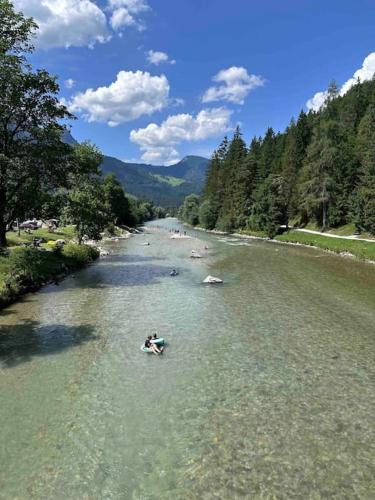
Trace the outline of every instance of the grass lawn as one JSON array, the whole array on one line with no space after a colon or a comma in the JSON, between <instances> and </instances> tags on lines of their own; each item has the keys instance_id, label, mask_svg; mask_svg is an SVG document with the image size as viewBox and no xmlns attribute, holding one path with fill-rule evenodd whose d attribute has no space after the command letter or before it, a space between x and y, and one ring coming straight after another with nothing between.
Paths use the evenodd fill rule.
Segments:
<instances>
[{"instance_id":1,"label":"grass lawn","mask_svg":"<svg viewBox=\"0 0 375 500\"><path fill-rule=\"evenodd\" d=\"M63 239L68 242L73 239L75 235L74 230L74 226L68 226L64 227L58 228L54 232L50 232L46 229L41 229L33 230L30 234L21 229L20 236L18 236L18 231L11 231L7 232L7 236L8 246L12 247L20 245L24 243L32 242L33 238L43 238L47 241L54 240Z\"/></svg>"},{"instance_id":2,"label":"grass lawn","mask_svg":"<svg viewBox=\"0 0 375 500\"><path fill-rule=\"evenodd\" d=\"M333 238L327 237L323 235L318 235L300 232L291 230L275 237L276 241L296 243L313 246L338 253L348 252L361 259L366 259L375 261L375 243L370 242Z\"/></svg>"}]
</instances>

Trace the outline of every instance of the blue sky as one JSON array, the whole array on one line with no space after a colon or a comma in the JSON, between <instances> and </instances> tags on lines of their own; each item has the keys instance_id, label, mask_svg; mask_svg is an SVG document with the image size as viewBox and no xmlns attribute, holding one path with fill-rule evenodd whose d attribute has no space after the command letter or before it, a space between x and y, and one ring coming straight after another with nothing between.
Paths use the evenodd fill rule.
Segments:
<instances>
[{"instance_id":1,"label":"blue sky","mask_svg":"<svg viewBox=\"0 0 375 500\"><path fill-rule=\"evenodd\" d=\"M91 139L104 153L126 160L139 160L156 164L169 164L188 154L209 155L223 137L239 122L247 142L255 135L263 134L268 125L281 131L316 93L324 91L331 79L335 79L344 93L351 85L350 79L357 70L360 80L369 79L375 70L375 6L373 0L265 0L261 2L253 0L89 0L14 0L16 7L35 17L41 27L32 61L36 67L44 67L58 76L61 84L61 94L78 118L72 125L72 133L77 140ZM316 110L324 100L324 94L318 94L310 104Z\"/></svg>"}]
</instances>

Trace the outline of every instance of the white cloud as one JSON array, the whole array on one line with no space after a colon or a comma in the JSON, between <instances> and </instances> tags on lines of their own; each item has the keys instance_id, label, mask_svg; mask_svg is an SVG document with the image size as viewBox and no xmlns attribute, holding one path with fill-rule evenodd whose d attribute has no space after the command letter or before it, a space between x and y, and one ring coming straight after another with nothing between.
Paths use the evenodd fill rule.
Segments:
<instances>
[{"instance_id":1,"label":"white cloud","mask_svg":"<svg viewBox=\"0 0 375 500\"><path fill-rule=\"evenodd\" d=\"M190 114L180 114L170 116L159 125L152 123L146 127L141 129L131 131L130 136L130 140L134 143L138 144L143 153L141 160L152 163L160 163L169 164L179 159L179 155L176 147L181 143L185 141L198 141L217 136L226 132L230 127L230 119L232 111L223 107L218 108L203 109L195 117Z\"/></svg>"},{"instance_id":2,"label":"white cloud","mask_svg":"<svg viewBox=\"0 0 375 500\"><path fill-rule=\"evenodd\" d=\"M176 63L175 59L170 59L168 55L168 54L165 53L160 51L149 50L147 53L147 61L151 64L158 65L164 63L172 64L172 65Z\"/></svg>"},{"instance_id":3,"label":"white cloud","mask_svg":"<svg viewBox=\"0 0 375 500\"><path fill-rule=\"evenodd\" d=\"M146 0L108 0L108 8L112 13L110 20L110 23L113 29L117 31L122 29L124 27L133 26L142 31L145 27L139 16L140 14L149 10L150 8Z\"/></svg>"},{"instance_id":4,"label":"white cloud","mask_svg":"<svg viewBox=\"0 0 375 500\"><path fill-rule=\"evenodd\" d=\"M323 92L318 92L311 98L306 102L306 107L310 110L318 111L324 104L328 95L328 94L327 90Z\"/></svg>"},{"instance_id":5,"label":"white cloud","mask_svg":"<svg viewBox=\"0 0 375 500\"><path fill-rule=\"evenodd\" d=\"M71 89L74 87L76 82L72 79L70 78L66 80L65 79L64 84L66 88Z\"/></svg>"},{"instance_id":6,"label":"white cloud","mask_svg":"<svg viewBox=\"0 0 375 500\"><path fill-rule=\"evenodd\" d=\"M39 27L37 42L38 47L45 48L79 46L93 46L96 42L103 43L110 39L110 34L108 30L106 17L102 10L91 0L14 0L14 4L17 9L23 11L26 15L34 17Z\"/></svg>"},{"instance_id":7,"label":"white cloud","mask_svg":"<svg viewBox=\"0 0 375 500\"><path fill-rule=\"evenodd\" d=\"M229 68L221 70L218 74L213 77L212 81L219 83L224 83L221 85L213 86L207 89L203 96L202 100L204 103L223 100L238 104L243 104L246 97L251 90L264 85L265 81L261 76L249 74L245 68L233 66Z\"/></svg>"},{"instance_id":8,"label":"white cloud","mask_svg":"<svg viewBox=\"0 0 375 500\"><path fill-rule=\"evenodd\" d=\"M343 96L350 88L356 84L358 79L361 83L362 82L372 79L374 75L375 71L375 52L368 55L364 60L361 68L354 73L353 77L346 81L341 88L340 93Z\"/></svg>"},{"instance_id":9,"label":"white cloud","mask_svg":"<svg viewBox=\"0 0 375 500\"><path fill-rule=\"evenodd\" d=\"M340 96L344 95L356 84L358 80L362 82L372 79L375 73L375 52L368 55L364 60L361 68L354 72L353 76L344 83L340 89ZM313 97L306 102L306 107L310 110L318 111L324 104L328 94L326 90L325 92L317 92Z\"/></svg>"},{"instance_id":10,"label":"white cloud","mask_svg":"<svg viewBox=\"0 0 375 500\"><path fill-rule=\"evenodd\" d=\"M141 31L145 28L140 15L150 9L146 0L108 0L106 8L101 9L95 0L14 0L15 8L34 18L39 26L36 45L45 49L58 47L85 46L93 47L97 42L102 43L108 42L111 37L109 23L113 30L122 32L123 28L132 26Z\"/></svg>"},{"instance_id":11,"label":"white cloud","mask_svg":"<svg viewBox=\"0 0 375 500\"><path fill-rule=\"evenodd\" d=\"M107 87L103 86L96 89L89 88L85 92L76 94L69 103L69 109L73 112L81 112L88 122L94 122L107 123L109 126L114 127L122 123L136 119L143 115L149 115L164 108L169 102L169 92L170 88L168 80L164 75L154 76L147 72L138 71L134 72L130 71L120 71L117 75L116 80Z\"/></svg>"}]
</instances>

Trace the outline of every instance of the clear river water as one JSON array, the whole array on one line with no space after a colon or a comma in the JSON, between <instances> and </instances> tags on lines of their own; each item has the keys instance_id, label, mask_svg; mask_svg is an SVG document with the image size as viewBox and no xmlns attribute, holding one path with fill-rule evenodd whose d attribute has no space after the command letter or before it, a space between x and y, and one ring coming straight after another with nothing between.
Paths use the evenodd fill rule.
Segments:
<instances>
[{"instance_id":1,"label":"clear river water","mask_svg":"<svg viewBox=\"0 0 375 500\"><path fill-rule=\"evenodd\" d=\"M192 239L171 240L169 230L181 227L174 218L147 224L147 234L108 244L112 255L64 280L59 286L51 285L0 312L0 499L238 499L374 499L375 491L375 266L313 250L259 241L246 241L187 230ZM168 341L163 356L141 353L140 347L145 337L155 330ZM224 279L224 285L206 286L200 283L209 274ZM201 253L202 259L189 258L192 248ZM169 277L172 268L179 269L179 277Z\"/></svg>"}]
</instances>

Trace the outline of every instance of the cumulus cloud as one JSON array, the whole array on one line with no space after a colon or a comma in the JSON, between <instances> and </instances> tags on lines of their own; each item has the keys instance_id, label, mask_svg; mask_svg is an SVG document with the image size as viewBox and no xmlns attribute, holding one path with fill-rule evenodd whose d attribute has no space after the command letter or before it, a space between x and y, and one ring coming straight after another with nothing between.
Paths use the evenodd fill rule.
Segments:
<instances>
[{"instance_id":1,"label":"cumulus cloud","mask_svg":"<svg viewBox=\"0 0 375 500\"><path fill-rule=\"evenodd\" d=\"M188 114L180 114L170 116L159 125L152 123L146 127L136 130L132 130L130 134L130 140L134 143L138 144L143 154L141 160L152 163L160 163L169 164L179 159L179 155L176 147L181 143L185 141L198 141L217 136L226 132L230 127L230 119L232 111L223 107L218 108L203 109L195 116Z\"/></svg>"},{"instance_id":2,"label":"cumulus cloud","mask_svg":"<svg viewBox=\"0 0 375 500\"><path fill-rule=\"evenodd\" d=\"M213 81L222 84L208 88L204 94L202 100L204 103L222 100L231 102L237 104L243 104L246 97L250 91L265 84L264 78L258 75L249 74L245 68L233 66L222 70L212 78Z\"/></svg>"},{"instance_id":3,"label":"cumulus cloud","mask_svg":"<svg viewBox=\"0 0 375 500\"><path fill-rule=\"evenodd\" d=\"M147 53L147 61L151 64L158 65L164 63L172 64L172 65L176 63L175 59L170 59L168 55L168 54L165 53L160 51L149 50Z\"/></svg>"},{"instance_id":4,"label":"cumulus cloud","mask_svg":"<svg viewBox=\"0 0 375 500\"><path fill-rule=\"evenodd\" d=\"M70 78L66 80L65 79L64 84L66 88L71 89L74 87L76 82L72 79Z\"/></svg>"},{"instance_id":5,"label":"cumulus cloud","mask_svg":"<svg viewBox=\"0 0 375 500\"><path fill-rule=\"evenodd\" d=\"M76 94L69 103L69 109L73 112L77 113L82 113L84 118L89 122L107 123L109 126L114 127L122 123L136 119L143 115L149 115L164 108L169 102L169 93L170 87L167 79L164 75L154 76L147 72L138 71L134 72L130 71L120 71L117 75L116 80L108 86L99 87L95 89L88 88L85 92Z\"/></svg>"},{"instance_id":6,"label":"cumulus cloud","mask_svg":"<svg viewBox=\"0 0 375 500\"><path fill-rule=\"evenodd\" d=\"M38 47L45 48L79 46L93 46L96 42L103 43L110 39L110 34L108 30L106 17L102 10L91 0L14 0L14 4L16 9L24 12L26 15L34 17L39 27L37 42Z\"/></svg>"},{"instance_id":7,"label":"cumulus cloud","mask_svg":"<svg viewBox=\"0 0 375 500\"><path fill-rule=\"evenodd\" d=\"M368 55L364 60L361 68L354 72L353 76L346 81L341 87L339 92L341 96L346 94L358 81L363 82L372 79L375 73L375 52ZM325 103L328 94L327 91L316 93L313 97L306 102L306 107L310 110L318 111Z\"/></svg>"},{"instance_id":8,"label":"cumulus cloud","mask_svg":"<svg viewBox=\"0 0 375 500\"><path fill-rule=\"evenodd\" d=\"M306 107L310 110L318 111L324 104L326 100L328 95L328 91L324 91L322 92L318 92L311 98L306 102Z\"/></svg>"},{"instance_id":9,"label":"cumulus cloud","mask_svg":"<svg viewBox=\"0 0 375 500\"><path fill-rule=\"evenodd\" d=\"M133 26L142 31L145 26L140 18L140 14L149 10L150 8L146 0L108 0L108 9L112 12L110 20L110 23L113 29L117 31L129 26Z\"/></svg>"},{"instance_id":10,"label":"cumulus cloud","mask_svg":"<svg viewBox=\"0 0 375 500\"><path fill-rule=\"evenodd\" d=\"M145 27L140 15L150 9L146 0L108 0L106 7L100 8L94 0L14 0L15 8L34 18L39 26L36 45L40 48L53 48L58 47L85 46L93 47L97 43L104 43L109 41L111 37L110 27L115 31L121 32L126 27L133 27L142 31Z\"/></svg>"}]
</instances>

